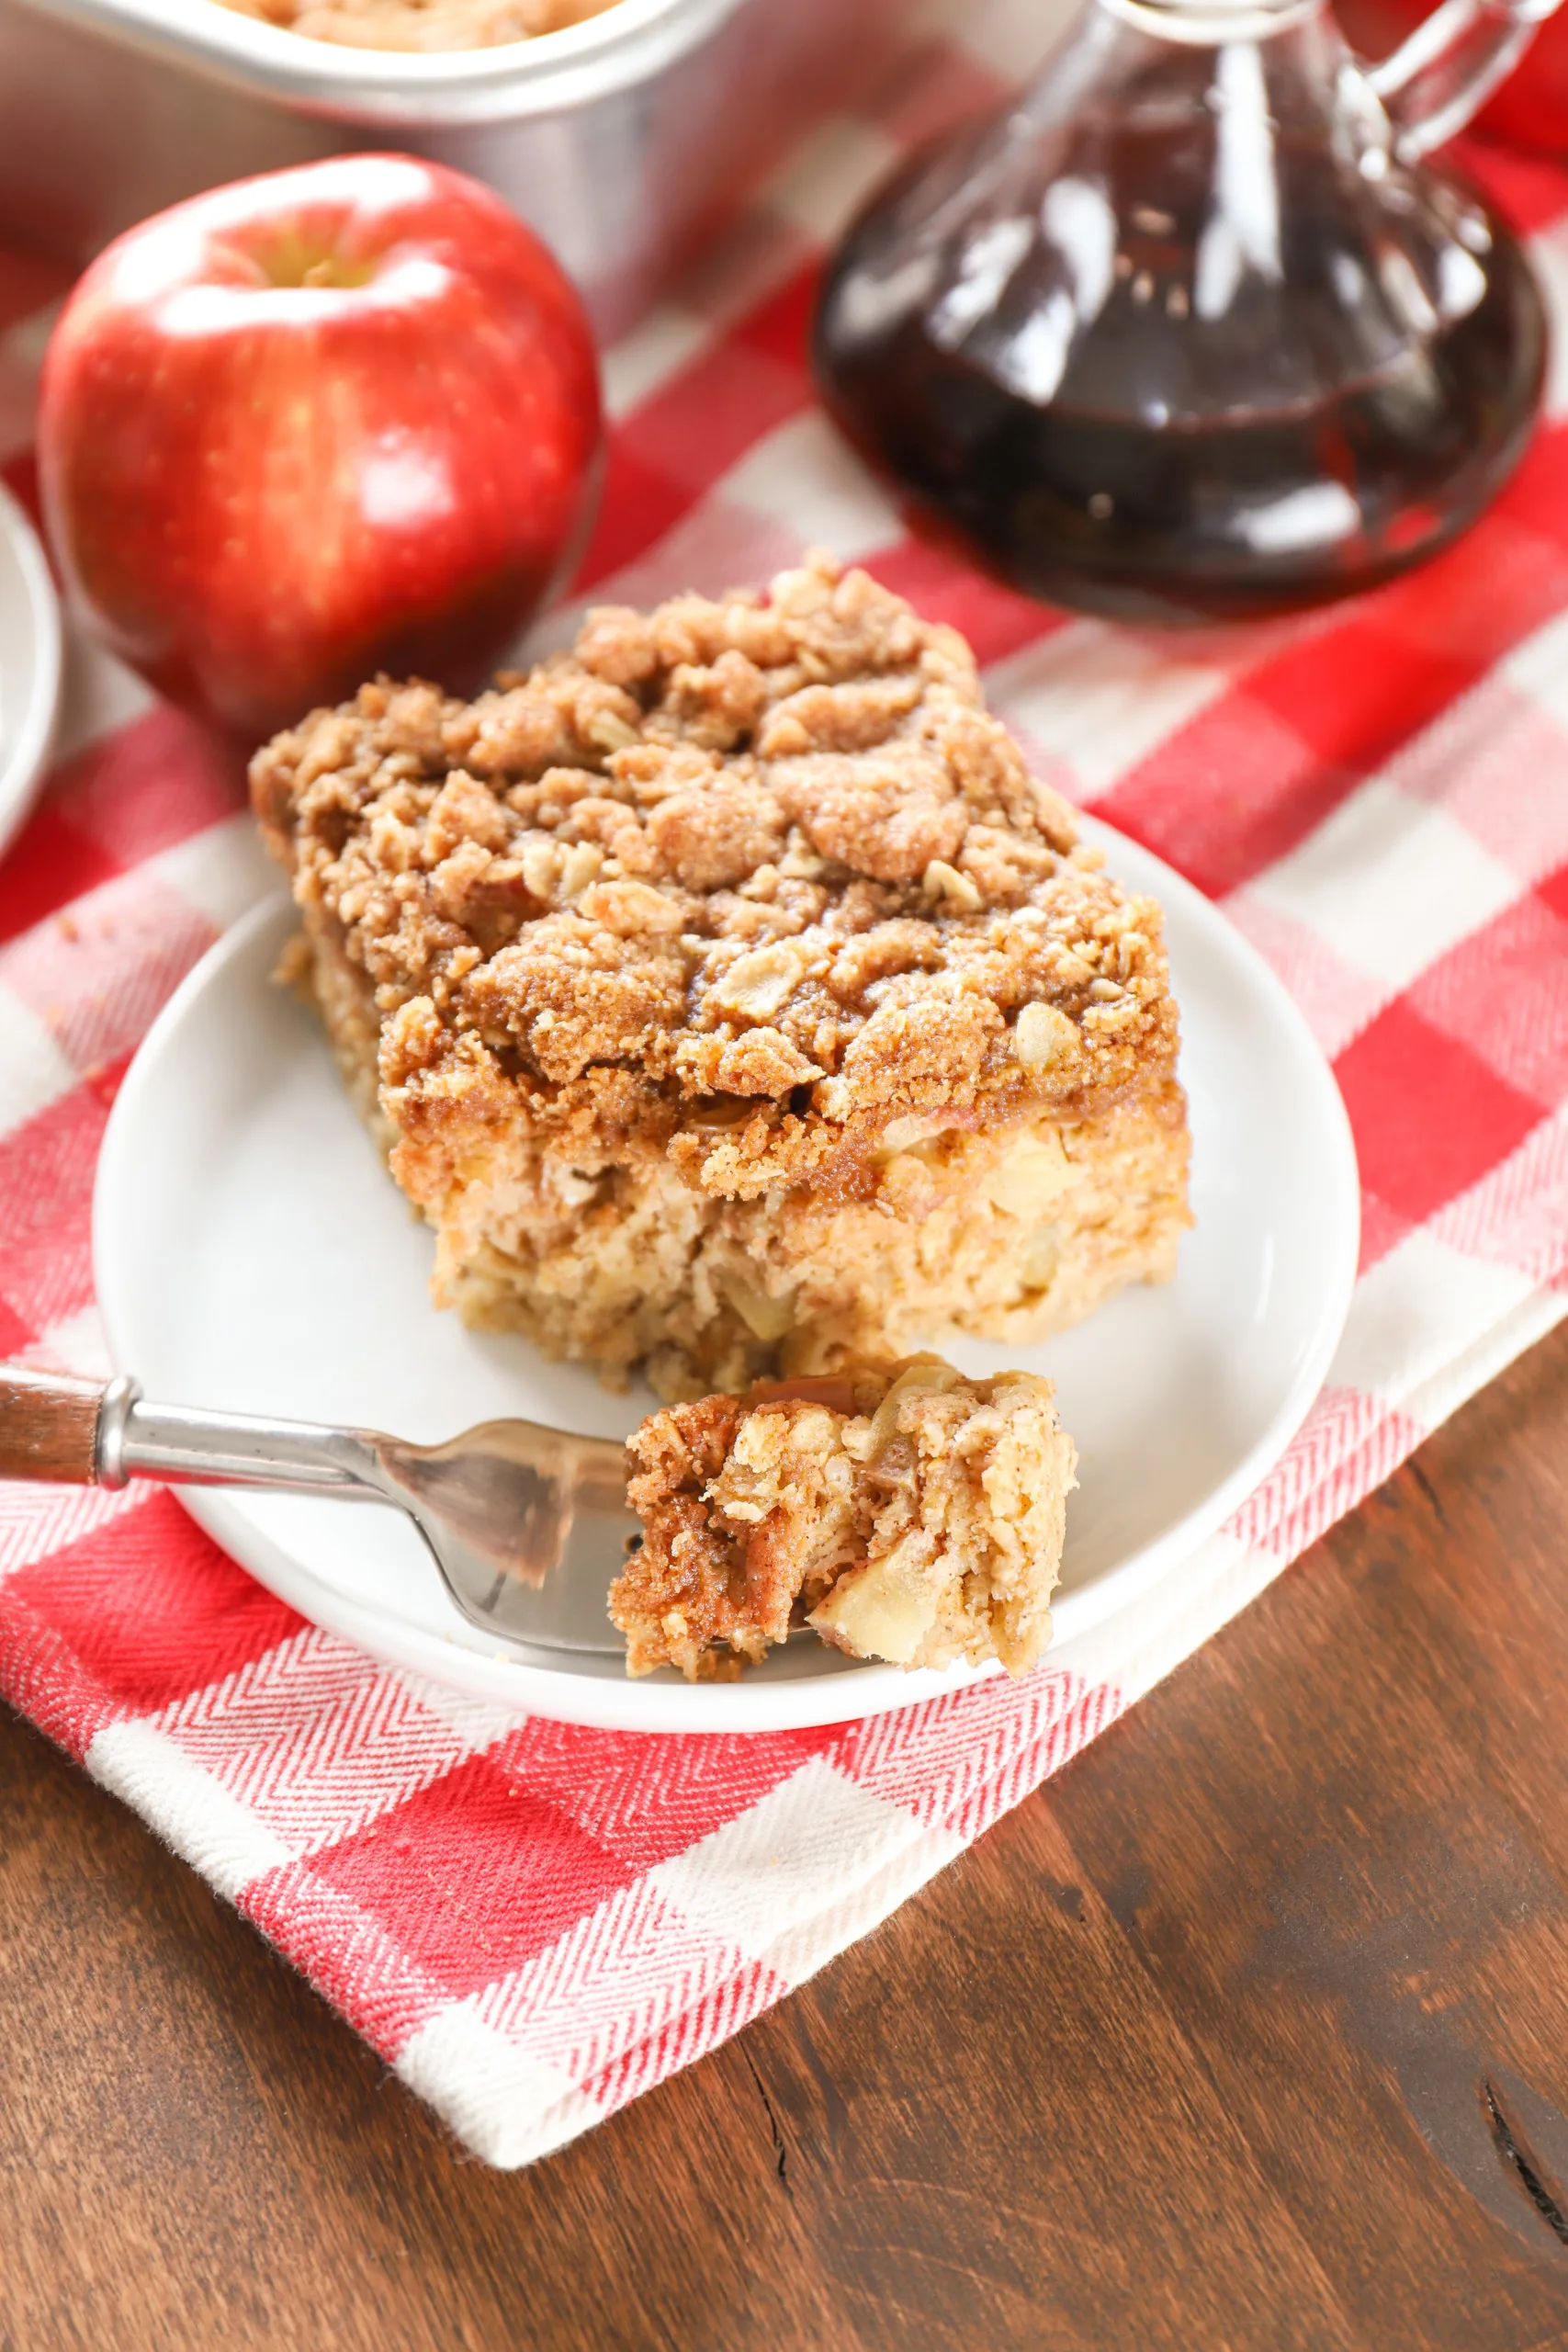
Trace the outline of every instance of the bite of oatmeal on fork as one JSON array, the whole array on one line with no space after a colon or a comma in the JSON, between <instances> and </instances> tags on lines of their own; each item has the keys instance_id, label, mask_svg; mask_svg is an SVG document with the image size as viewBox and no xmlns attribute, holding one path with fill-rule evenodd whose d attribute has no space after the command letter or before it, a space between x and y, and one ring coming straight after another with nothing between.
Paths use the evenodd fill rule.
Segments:
<instances>
[{"instance_id":1,"label":"bite of oatmeal on fork","mask_svg":"<svg viewBox=\"0 0 1568 2352\"><path fill-rule=\"evenodd\" d=\"M839 1375L755 1386L746 1396L717 1395L651 1415L630 1439L628 1500L644 1522L644 1540L610 1591L611 1616L627 1639L627 1668L635 1676L671 1664L693 1680L730 1678L803 1624L851 1656L918 1668L998 1660L1014 1675L1035 1664L1051 1636L1049 1603L1062 1560L1066 1495L1075 1482L1076 1449L1059 1426L1051 1383L1020 1372L975 1382L929 1354L900 1363L857 1363Z\"/></svg>"}]
</instances>

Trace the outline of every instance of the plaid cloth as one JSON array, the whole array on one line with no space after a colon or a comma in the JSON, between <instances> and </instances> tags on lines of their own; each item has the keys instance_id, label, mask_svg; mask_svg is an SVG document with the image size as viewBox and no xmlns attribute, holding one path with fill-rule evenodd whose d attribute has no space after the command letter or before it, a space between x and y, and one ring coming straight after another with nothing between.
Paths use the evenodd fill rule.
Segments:
<instances>
[{"instance_id":1,"label":"plaid cloth","mask_svg":"<svg viewBox=\"0 0 1568 2352\"><path fill-rule=\"evenodd\" d=\"M627 601L761 577L818 541L852 557L976 641L995 698L1055 785L1149 843L1215 897L1292 987L1334 1063L1354 1121L1364 1182L1364 1261L1331 1385L1276 1474L1162 1591L1083 1645L1075 1673L1047 1669L845 1728L713 1739L619 1736L502 1715L379 1667L301 1621L221 1555L165 1493L0 1488L0 1690L233 1900L481 2157L515 2166L555 2148L729 2035L878 1921L1245 1603L1479 1385L1563 1314L1568 1211L1568 374L1555 377L1547 424L1513 487L1464 544L1409 580L1305 620L1168 639L1042 611L916 541L813 407L801 347L819 250L863 187L915 134L1003 86L1035 11L972 7L962 41L924 51L875 116L824 128L684 290L608 357L615 460L584 587ZM87 1246L94 1160L118 1080L146 1025L184 972L258 890L259 866L235 787L189 727L101 659L76 648L60 760L36 816L0 869L0 1347L30 1363L102 1370ZM32 382L59 281L34 262L0 253L0 461L28 496ZM1546 165L1493 156L1480 164L1526 232L1553 296L1568 303L1568 182Z\"/></svg>"}]
</instances>

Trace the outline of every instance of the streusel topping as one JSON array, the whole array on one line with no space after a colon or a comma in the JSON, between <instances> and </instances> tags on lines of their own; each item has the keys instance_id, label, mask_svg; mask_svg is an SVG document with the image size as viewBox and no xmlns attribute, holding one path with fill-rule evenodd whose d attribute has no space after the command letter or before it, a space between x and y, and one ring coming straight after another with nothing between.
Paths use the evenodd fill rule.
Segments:
<instances>
[{"instance_id":1,"label":"streusel topping","mask_svg":"<svg viewBox=\"0 0 1568 2352\"><path fill-rule=\"evenodd\" d=\"M1158 909L1104 876L1063 800L1033 778L1003 725L986 711L969 647L866 576L820 560L776 578L768 595L679 596L649 614L611 607L591 613L572 649L464 704L426 684L377 681L339 710L319 710L259 752L251 771L257 810L306 910L326 915L377 990L386 1083L483 1063L525 1084L547 1123L609 1125L669 1154L704 1189L748 1195L780 1181L849 1182L840 1162L898 1120L1031 1114L1048 1102L1085 1111L1176 1051Z\"/></svg>"}]
</instances>

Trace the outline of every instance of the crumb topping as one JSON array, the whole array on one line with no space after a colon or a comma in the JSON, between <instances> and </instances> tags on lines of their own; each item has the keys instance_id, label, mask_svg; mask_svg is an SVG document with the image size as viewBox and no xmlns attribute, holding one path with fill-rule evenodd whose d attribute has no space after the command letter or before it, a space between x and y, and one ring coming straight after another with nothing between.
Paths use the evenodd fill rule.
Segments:
<instances>
[{"instance_id":1,"label":"crumb topping","mask_svg":"<svg viewBox=\"0 0 1568 2352\"><path fill-rule=\"evenodd\" d=\"M819 560L776 578L768 595L678 596L649 614L606 607L591 613L572 649L464 704L426 684L378 682L275 739L252 763L254 802L308 918L326 926L367 975L382 1019L383 1083L432 1095L501 1078L525 1088L542 1125L591 1127L668 1154L693 1184L738 1197L798 1179L830 1185L890 1123L940 1108L948 1126L1058 1106L1079 1117L1176 1052L1158 908L1105 876L1061 798L1031 776L1011 737L985 708L969 647L863 574Z\"/></svg>"}]
</instances>

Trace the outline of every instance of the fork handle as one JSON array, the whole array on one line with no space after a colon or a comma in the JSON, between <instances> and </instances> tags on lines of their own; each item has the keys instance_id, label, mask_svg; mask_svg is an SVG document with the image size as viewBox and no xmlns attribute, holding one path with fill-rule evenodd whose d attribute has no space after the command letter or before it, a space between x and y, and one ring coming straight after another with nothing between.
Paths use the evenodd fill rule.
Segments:
<instances>
[{"instance_id":1,"label":"fork handle","mask_svg":"<svg viewBox=\"0 0 1568 2352\"><path fill-rule=\"evenodd\" d=\"M387 1498L372 1470L378 1440L368 1432L147 1403L137 1383L123 1375L105 1385L11 1364L0 1364L0 1478L93 1485L118 1491L134 1477L179 1484L218 1484L352 1495L375 1501Z\"/></svg>"},{"instance_id":2,"label":"fork handle","mask_svg":"<svg viewBox=\"0 0 1568 2352\"><path fill-rule=\"evenodd\" d=\"M0 1365L0 1478L91 1485L97 1480L97 1436L107 1385L12 1364Z\"/></svg>"}]
</instances>

